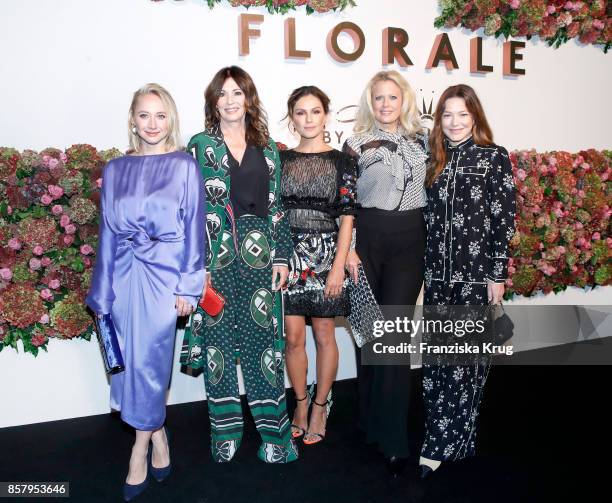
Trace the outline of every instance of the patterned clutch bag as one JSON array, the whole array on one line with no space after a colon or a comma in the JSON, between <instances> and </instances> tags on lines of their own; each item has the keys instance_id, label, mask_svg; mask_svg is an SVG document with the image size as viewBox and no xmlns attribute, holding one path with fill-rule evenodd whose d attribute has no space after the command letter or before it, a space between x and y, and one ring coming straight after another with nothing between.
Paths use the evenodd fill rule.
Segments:
<instances>
[{"instance_id":1,"label":"patterned clutch bag","mask_svg":"<svg viewBox=\"0 0 612 503\"><path fill-rule=\"evenodd\" d=\"M113 321L110 314L105 314L100 317L95 317L97 337L105 365L106 373L111 374L116 374L124 371L125 367Z\"/></svg>"},{"instance_id":2,"label":"patterned clutch bag","mask_svg":"<svg viewBox=\"0 0 612 503\"><path fill-rule=\"evenodd\" d=\"M384 316L380 308L375 299L362 265L360 263L358 273L358 282L356 286L351 279L347 286L350 304L350 313L347 318L351 331L353 337L357 346L361 348L376 338L374 334L374 321L384 321Z\"/></svg>"}]
</instances>

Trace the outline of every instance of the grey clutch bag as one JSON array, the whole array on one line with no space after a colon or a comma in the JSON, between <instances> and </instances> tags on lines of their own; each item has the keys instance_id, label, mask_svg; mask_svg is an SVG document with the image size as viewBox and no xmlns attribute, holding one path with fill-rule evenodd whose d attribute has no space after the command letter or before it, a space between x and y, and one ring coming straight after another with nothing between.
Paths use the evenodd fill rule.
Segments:
<instances>
[{"instance_id":1,"label":"grey clutch bag","mask_svg":"<svg viewBox=\"0 0 612 503\"><path fill-rule=\"evenodd\" d=\"M350 305L350 313L347 319L353 337L357 346L361 348L376 338L374 334L374 321L384 321L384 317L382 312L374 297L370 286L368 282L362 265L360 263L358 273L358 283L355 285L351 278L347 286Z\"/></svg>"}]
</instances>

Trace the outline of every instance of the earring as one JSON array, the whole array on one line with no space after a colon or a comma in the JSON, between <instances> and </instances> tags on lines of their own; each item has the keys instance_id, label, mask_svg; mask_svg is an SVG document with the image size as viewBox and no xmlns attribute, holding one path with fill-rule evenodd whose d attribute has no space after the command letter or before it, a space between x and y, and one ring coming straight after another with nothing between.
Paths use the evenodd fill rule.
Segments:
<instances>
[{"instance_id":1,"label":"earring","mask_svg":"<svg viewBox=\"0 0 612 503\"><path fill-rule=\"evenodd\" d=\"M296 129L293 123L290 123L288 128L291 133L292 134L296 134Z\"/></svg>"},{"instance_id":2,"label":"earring","mask_svg":"<svg viewBox=\"0 0 612 503\"><path fill-rule=\"evenodd\" d=\"M137 130L136 126L132 126L131 131L133 134L137 134Z\"/></svg>"}]
</instances>

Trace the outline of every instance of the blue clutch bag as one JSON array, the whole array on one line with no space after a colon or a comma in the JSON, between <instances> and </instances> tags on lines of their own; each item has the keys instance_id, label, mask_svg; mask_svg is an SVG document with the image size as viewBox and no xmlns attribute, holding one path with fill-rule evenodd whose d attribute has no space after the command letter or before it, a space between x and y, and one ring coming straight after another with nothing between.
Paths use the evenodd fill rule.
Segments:
<instances>
[{"instance_id":1,"label":"blue clutch bag","mask_svg":"<svg viewBox=\"0 0 612 503\"><path fill-rule=\"evenodd\" d=\"M122 372L125 368L114 325L110 314L105 314L101 317L95 316L98 341L106 369L106 373L111 374L116 374Z\"/></svg>"}]
</instances>

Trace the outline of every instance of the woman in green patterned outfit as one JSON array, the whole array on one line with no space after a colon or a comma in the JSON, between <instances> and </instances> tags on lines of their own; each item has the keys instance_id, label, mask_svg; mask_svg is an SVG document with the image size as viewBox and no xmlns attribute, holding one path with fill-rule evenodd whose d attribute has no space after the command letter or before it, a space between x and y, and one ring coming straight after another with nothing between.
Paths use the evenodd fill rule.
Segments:
<instances>
[{"instance_id":1,"label":"woman in green patterned outfit","mask_svg":"<svg viewBox=\"0 0 612 503\"><path fill-rule=\"evenodd\" d=\"M285 399L283 355L284 350L281 288L288 275L288 258L292 246L288 227L280 206L280 163L276 145L269 137L266 119L252 78L241 68L233 66L219 70L205 91L206 130L192 138L188 146L200 164L205 182L207 209L207 247L209 270L209 283L226 298L223 310L214 319L198 308L186 333L180 362L193 368L203 368L211 427L211 451L216 462L229 462L240 445L243 425L236 364L240 363L249 406L262 440L257 456L268 463L284 463L296 460L298 455L291 437Z\"/></svg>"}]
</instances>

